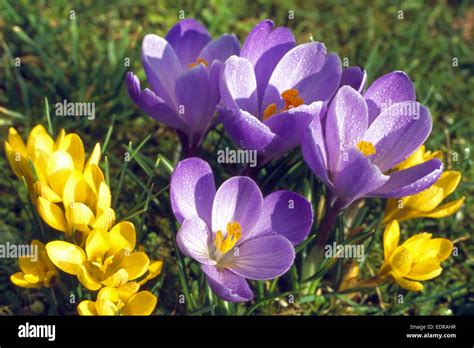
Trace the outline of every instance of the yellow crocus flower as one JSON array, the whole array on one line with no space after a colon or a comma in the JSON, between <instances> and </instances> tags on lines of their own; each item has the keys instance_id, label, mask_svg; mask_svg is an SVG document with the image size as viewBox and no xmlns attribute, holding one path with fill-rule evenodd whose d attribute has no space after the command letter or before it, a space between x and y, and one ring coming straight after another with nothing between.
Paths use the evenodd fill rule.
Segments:
<instances>
[{"instance_id":1,"label":"yellow crocus flower","mask_svg":"<svg viewBox=\"0 0 474 348\"><path fill-rule=\"evenodd\" d=\"M442 271L440 264L449 257L453 250L453 246L452 242L444 238L432 238L432 234L428 233L423 233L417 234L408 239L401 245L399 245L400 230L399 225L397 220L392 220L386 227L383 238L384 250L384 263L381 268L377 278L381 280L392 280L398 283L402 287L411 291L421 291L424 285L418 281L429 280L440 275Z\"/></svg>"},{"instance_id":2,"label":"yellow crocus flower","mask_svg":"<svg viewBox=\"0 0 474 348\"><path fill-rule=\"evenodd\" d=\"M461 179L461 173L457 171L450 170L443 172L436 183L427 189L415 195L404 197L400 200L396 199L388 199L384 220L384 223L394 220L402 221L410 219L422 217L435 218L442 218L453 214L459 210L463 204L465 197L443 204L441 204L444 199L453 193L459 184ZM406 169L434 158L442 159L442 155L440 151L433 152L426 151L423 144L417 151L398 166L398 170Z\"/></svg>"},{"instance_id":3,"label":"yellow crocus flower","mask_svg":"<svg viewBox=\"0 0 474 348\"><path fill-rule=\"evenodd\" d=\"M150 315L153 311L157 303L157 297L148 291L143 291L137 292L139 287L132 283L128 283L118 288L104 287L99 291L96 302L90 300L82 301L78 306L78 312L80 316L95 315L107 316L128 315Z\"/></svg>"},{"instance_id":4,"label":"yellow crocus flower","mask_svg":"<svg viewBox=\"0 0 474 348\"><path fill-rule=\"evenodd\" d=\"M37 248L37 254L33 260L33 255L30 257L23 257L19 259L19 264L21 271L13 274L10 278L13 284L20 287L28 288L51 287L53 280L58 274L56 269L48 257L46 251L44 244L37 240L33 240L31 245Z\"/></svg>"},{"instance_id":5,"label":"yellow crocus flower","mask_svg":"<svg viewBox=\"0 0 474 348\"><path fill-rule=\"evenodd\" d=\"M83 286L90 290L97 290L104 286L109 287L119 287L130 281L134 281L143 276L147 271L155 276L161 272L161 266L155 263L151 263L145 252L134 252L136 241L136 232L133 224L126 221L116 225L108 232L103 229L95 229L89 234L85 243L85 249L71 243L63 241L53 241L45 245L48 255L56 267L69 274L76 275Z\"/></svg>"}]
</instances>

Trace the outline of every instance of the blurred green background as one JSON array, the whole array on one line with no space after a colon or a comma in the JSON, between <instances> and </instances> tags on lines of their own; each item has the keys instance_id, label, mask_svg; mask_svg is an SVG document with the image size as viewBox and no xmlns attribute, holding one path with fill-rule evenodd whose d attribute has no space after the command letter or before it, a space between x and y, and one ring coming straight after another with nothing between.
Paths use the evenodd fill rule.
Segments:
<instances>
[{"instance_id":1,"label":"blurred green background","mask_svg":"<svg viewBox=\"0 0 474 348\"><path fill-rule=\"evenodd\" d=\"M423 230L455 240L460 256L448 259L441 277L427 283L422 294L406 294L404 304L397 303L398 287L391 285L353 298L335 294L322 285L316 294L300 295L293 306L279 300L271 300L251 310L263 314L474 314L473 276L474 272L473 247L471 232L474 225L472 147L474 124L474 4L467 1L216 1L16 1L0 0L0 139L3 144L9 126L15 126L24 137L36 123L46 125L45 97L50 109L59 101L95 102L96 120L51 117L53 128L77 132L83 139L88 153L96 142L105 143L115 208L119 219L130 218L138 227L140 239L154 258L165 259L167 266L157 285L159 292L158 314L184 313L185 309L175 301L180 288L176 263L170 236L175 232L175 222L169 206L167 189L169 173L164 166L153 167L160 154L174 162L177 158L177 139L174 133L141 113L129 99L123 82L126 71L138 73L143 85L145 80L140 60L141 40L147 32L164 36L181 14L198 19L214 36L233 32L243 41L250 29L262 19L271 18L278 25L285 25L293 30L298 42L313 40L324 42L329 50L336 52L351 65L359 65L367 71L369 82L392 70L405 70L415 83L418 100L429 107L435 122L426 148L445 152L445 167L461 171L464 178L452 198L466 197L465 207L454 216L440 220L417 220L402 224L403 238ZM0 156L0 196L0 242L10 241L27 242L35 235L34 227L25 215L26 194L9 169L5 156ZM15 262L3 259L0 263L0 313L31 314L52 313L47 294L14 288L7 277L17 269ZM283 187L306 193L312 175L301 164L301 156L295 152L285 158L285 176L278 164L273 164L262 174L261 183L265 190ZM237 169L216 164L216 146L232 145L221 128L211 132L203 145L202 156L211 162L220 179L235 173ZM379 229L370 241L372 251L361 272L366 275L378 268L382 259L381 236ZM186 260L190 279L198 278L196 265ZM123 162L124 151L138 150L132 162ZM191 289L198 297L202 279L190 282ZM381 201L367 202L374 211L380 211ZM363 223L368 224L375 217L369 213ZM285 289L287 280L282 279L281 288Z\"/></svg>"}]
</instances>

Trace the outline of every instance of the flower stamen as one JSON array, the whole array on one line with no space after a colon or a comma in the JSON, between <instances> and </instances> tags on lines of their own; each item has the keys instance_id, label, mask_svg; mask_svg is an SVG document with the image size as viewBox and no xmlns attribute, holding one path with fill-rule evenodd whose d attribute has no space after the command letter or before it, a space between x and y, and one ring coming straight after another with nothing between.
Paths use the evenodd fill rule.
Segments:
<instances>
[{"instance_id":1,"label":"flower stamen","mask_svg":"<svg viewBox=\"0 0 474 348\"><path fill-rule=\"evenodd\" d=\"M222 254L226 253L233 248L242 235L242 230L240 224L237 222L228 222L227 226L225 239L221 230L218 230L215 237L214 244L217 250Z\"/></svg>"},{"instance_id":2,"label":"flower stamen","mask_svg":"<svg viewBox=\"0 0 474 348\"><path fill-rule=\"evenodd\" d=\"M376 149L374 145L370 142L366 141L361 141L356 144L356 145L359 150L367 157L375 154L376 153Z\"/></svg>"},{"instance_id":3,"label":"flower stamen","mask_svg":"<svg viewBox=\"0 0 474 348\"><path fill-rule=\"evenodd\" d=\"M289 89L281 93L281 97L285 102L285 107L279 111L281 112L297 107L304 104L304 100L300 97L297 89ZM265 108L263 115L263 121L269 118L277 113L277 106L275 103L271 103Z\"/></svg>"},{"instance_id":4,"label":"flower stamen","mask_svg":"<svg viewBox=\"0 0 474 348\"><path fill-rule=\"evenodd\" d=\"M206 68L210 65L208 63L205 59L201 58L197 58L196 62L191 62L193 63L188 64L188 68L190 69L194 67L200 65L198 64L203 64Z\"/></svg>"}]
</instances>

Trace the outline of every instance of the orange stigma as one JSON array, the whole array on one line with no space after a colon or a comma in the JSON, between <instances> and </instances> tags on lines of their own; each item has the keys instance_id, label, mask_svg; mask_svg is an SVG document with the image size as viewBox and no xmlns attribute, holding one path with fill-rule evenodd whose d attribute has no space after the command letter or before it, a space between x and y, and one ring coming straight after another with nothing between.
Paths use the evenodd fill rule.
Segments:
<instances>
[{"instance_id":1,"label":"orange stigma","mask_svg":"<svg viewBox=\"0 0 474 348\"><path fill-rule=\"evenodd\" d=\"M200 64L202 64L206 67L210 66L209 65L208 63L205 59L199 58L195 62L188 64L188 68L190 69Z\"/></svg>"},{"instance_id":2,"label":"orange stigma","mask_svg":"<svg viewBox=\"0 0 474 348\"><path fill-rule=\"evenodd\" d=\"M221 230L217 231L214 242L216 249L222 254L224 254L233 248L242 235L242 230L240 224L237 222L228 222L227 226L225 239Z\"/></svg>"},{"instance_id":3,"label":"orange stigma","mask_svg":"<svg viewBox=\"0 0 474 348\"><path fill-rule=\"evenodd\" d=\"M300 97L297 89L289 89L281 93L281 96L285 102L285 107L279 111L282 112L288 110L292 108L297 107L304 104L304 100ZM273 103L268 105L264 111L263 116L263 121L269 118L277 113L277 107L275 103Z\"/></svg>"}]
</instances>

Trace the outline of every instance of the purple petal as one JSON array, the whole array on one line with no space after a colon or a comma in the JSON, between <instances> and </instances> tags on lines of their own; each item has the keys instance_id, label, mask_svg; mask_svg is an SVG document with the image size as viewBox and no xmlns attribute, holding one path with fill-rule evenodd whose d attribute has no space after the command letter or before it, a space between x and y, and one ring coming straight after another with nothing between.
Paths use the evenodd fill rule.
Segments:
<instances>
[{"instance_id":1,"label":"purple petal","mask_svg":"<svg viewBox=\"0 0 474 348\"><path fill-rule=\"evenodd\" d=\"M184 221L176 237L177 244L181 252L187 256L192 258L202 264L210 265L214 265L217 263L210 258L209 250L210 236L210 232L206 223L196 216L185 220Z\"/></svg>"},{"instance_id":2,"label":"purple petal","mask_svg":"<svg viewBox=\"0 0 474 348\"><path fill-rule=\"evenodd\" d=\"M208 70L204 65L200 64L186 71L178 80L176 84L176 94L178 105L178 112L181 113L181 117L193 132L198 134L193 136L200 137L208 128L211 122L211 119L214 114L216 105L219 100L219 96L217 88L211 89L210 84ZM191 139L190 142L195 144L200 142L200 139Z\"/></svg>"},{"instance_id":3,"label":"purple petal","mask_svg":"<svg viewBox=\"0 0 474 348\"><path fill-rule=\"evenodd\" d=\"M342 68L340 60L337 54L331 52L327 57L324 65L318 73L309 76L296 85L295 87L299 92L305 103L305 104L309 104L315 101L328 101L333 97L337 90L339 85L342 72Z\"/></svg>"},{"instance_id":4,"label":"purple petal","mask_svg":"<svg viewBox=\"0 0 474 348\"><path fill-rule=\"evenodd\" d=\"M186 219L192 218L198 216L209 226L211 226L212 216L212 206L216 192L213 174L211 169L207 162L198 158L189 158L178 163L172 174L170 184L170 198L173 211L177 220L181 223Z\"/></svg>"},{"instance_id":5,"label":"purple petal","mask_svg":"<svg viewBox=\"0 0 474 348\"><path fill-rule=\"evenodd\" d=\"M287 238L293 245L297 245L307 237L311 229L313 221L313 211L311 203L307 201L304 197L296 193L284 190L280 190L272 193L265 197L263 203L263 208L258 221L252 232L250 238L259 237L269 235L281 235Z\"/></svg>"},{"instance_id":6,"label":"purple petal","mask_svg":"<svg viewBox=\"0 0 474 348\"><path fill-rule=\"evenodd\" d=\"M174 110L152 91L147 88L142 92L139 79L132 72L128 72L126 76L126 84L129 95L136 105L140 107L141 110L158 121L170 127L178 129L186 132L188 131L188 127L178 116Z\"/></svg>"},{"instance_id":7,"label":"purple petal","mask_svg":"<svg viewBox=\"0 0 474 348\"><path fill-rule=\"evenodd\" d=\"M283 107L283 102L280 96L283 91L295 88L306 79L310 79L321 70L326 61L326 49L323 43L313 42L300 45L292 49L284 55L275 68L271 76L263 98L262 111L271 103L276 103L279 108ZM298 90L302 96L307 91ZM311 84L305 86L309 88Z\"/></svg>"},{"instance_id":8,"label":"purple petal","mask_svg":"<svg viewBox=\"0 0 474 348\"><path fill-rule=\"evenodd\" d=\"M366 83L367 75L366 71L357 66L348 67L343 69L341 79L339 86L341 87L347 85L355 89L360 93L362 92L364 88Z\"/></svg>"},{"instance_id":9,"label":"purple petal","mask_svg":"<svg viewBox=\"0 0 474 348\"><path fill-rule=\"evenodd\" d=\"M142 61L147 78L148 81L151 86L153 91L169 105L176 106L176 103L174 93L175 84L182 71L181 66L173 48L166 40L156 35L149 34L144 37L142 45Z\"/></svg>"},{"instance_id":10,"label":"purple petal","mask_svg":"<svg viewBox=\"0 0 474 348\"><path fill-rule=\"evenodd\" d=\"M363 139L371 142L375 146L376 152L371 158L373 163L377 165L383 173L384 172L401 162L411 155L415 150L423 144L431 132L432 126L431 114L427 108L416 102L409 101L395 104L380 114L369 127Z\"/></svg>"},{"instance_id":11,"label":"purple petal","mask_svg":"<svg viewBox=\"0 0 474 348\"><path fill-rule=\"evenodd\" d=\"M334 173L337 169L342 153L356 144L361 140L367 130L367 106L362 96L355 90L348 86L343 86L337 93L330 105L326 119L326 131L325 135L328 154L329 167Z\"/></svg>"},{"instance_id":12,"label":"purple petal","mask_svg":"<svg viewBox=\"0 0 474 348\"><path fill-rule=\"evenodd\" d=\"M295 46L296 42L294 37L290 30L284 27L278 27L273 30L274 24L272 20L264 20L255 26L248 35L243 44L240 56L250 60L255 69L258 87L259 105L260 110L263 95L270 77L276 65L285 54Z\"/></svg>"},{"instance_id":13,"label":"purple petal","mask_svg":"<svg viewBox=\"0 0 474 348\"><path fill-rule=\"evenodd\" d=\"M389 107L389 105L405 101L416 101L415 89L413 84L409 77L402 71L394 71L383 76L376 80L369 86L364 95L368 105L369 113L369 124L371 124L378 115L385 109Z\"/></svg>"},{"instance_id":14,"label":"purple petal","mask_svg":"<svg viewBox=\"0 0 474 348\"><path fill-rule=\"evenodd\" d=\"M246 280L242 277L224 268L219 268L209 265L201 265L202 271L206 274L209 285L214 292L221 298L227 301L234 302L243 302L252 300L254 296Z\"/></svg>"},{"instance_id":15,"label":"purple petal","mask_svg":"<svg viewBox=\"0 0 474 348\"><path fill-rule=\"evenodd\" d=\"M370 196L377 197L396 197L396 198L408 196L416 194L428 188L438 180L443 170L443 163L438 159L433 159L431 160L404 170L394 172L389 175L389 180L381 187L370 194Z\"/></svg>"},{"instance_id":16,"label":"purple petal","mask_svg":"<svg viewBox=\"0 0 474 348\"><path fill-rule=\"evenodd\" d=\"M389 177L383 174L378 167L372 164L369 158L365 156L357 149L354 147L349 149L342 156L336 176L333 181L335 194L337 196L342 208L346 207L356 200L377 189L387 182Z\"/></svg>"},{"instance_id":17,"label":"purple petal","mask_svg":"<svg viewBox=\"0 0 474 348\"><path fill-rule=\"evenodd\" d=\"M225 106L233 110L241 109L246 111L253 115L258 115L258 109L256 89L256 80L253 68L249 60L240 57L232 56L225 63L221 71L221 77L220 88L222 101Z\"/></svg>"},{"instance_id":18,"label":"purple petal","mask_svg":"<svg viewBox=\"0 0 474 348\"><path fill-rule=\"evenodd\" d=\"M194 19L184 19L173 26L168 33L165 38L174 49L180 61L183 68L187 69L190 63L196 62L199 54L206 45L211 39L207 29Z\"/></svg>"},{"instance_id":19,"label":"purple petal","mask_svg":"<svg viewBox=\"0 0 474 348\"><path fill-rule=\"evenodd\" d=\"M261 213L263 201L263 197L260 190L254 181L248 177L236 176L225 181L220 187L216 193L212 210L212 231L214 233L220 230L225 234L227 229L227 224L231 222L238 222L242 229L243 236L251 232Z\"/></svg>"},{"instance_id":20,"label":"purple petal","mask_svg":"<svg viewBox=\"0 0 474 348\"><path fill-rule=\"evenodd\" d=\"M272 116L264 122L276 136L268 146L264 149L262 154L265 162L275 157L293 149L300 145L302 139L305 131L313 118L319 118L323 106L323 102L315 102L310 105L302 105L296 108L291 109L279 114Z\"/></svg>"},{"instance_id":21,"label":"purple petal","mask_svg":"<svg viewBox=\"0 0 474 348\"><path fill-rule=\"evenodd\" d=\"M222 107L218 107L219 115L225 129L237 146L246 149L259 151L265 148L274 139L275 135L270 129L270 128L254 116L243 110L238 110L234 111L230 109Z\"/></svg>"},{"instance_id":22,"label":"purple petal","mask_svg":"<svg viewBox=\"0 0 474 348\"><path fill-rule=\"evenodd\" d=\"M325 140L322 129L321 120L317 117L315 117L307 129L303 138L302 145L302 152L305 161L312 171L317 177L327 185L331 185L328 175L328 163L326 151Z\"/></svg>"},{"instance_id":23,"label":"purple petal","mask_svg":"<svg viewBox=\"0 0 474 348\"><path fill-rule=\"evenodd\" d=\"M267 280L275 278L282 275L287 272L293 263L295 256L293 245L288 239L280 235L274 235L272 236L264 236L248 240L238 245L238 255L234 254L227 267L236 274L248 279L257 280Z\"/></svg>"},{"instance_id":24,"label":"purple petal","mask_svg":"<svg viewBox=\"0 0 474 348\"><path fill-rule=\"evenodd\" d=\"M236 36L232 34L227 34L222 36L215 40L211 41L205 46L200 54L200 58L205 59L210 65L215 59L223 63L232 55L239 55L240 48L240 44Z\"/></svg>"}]
</instances>

